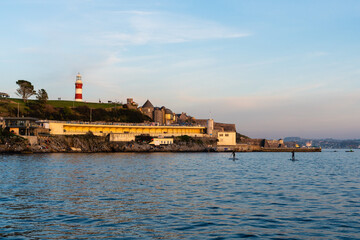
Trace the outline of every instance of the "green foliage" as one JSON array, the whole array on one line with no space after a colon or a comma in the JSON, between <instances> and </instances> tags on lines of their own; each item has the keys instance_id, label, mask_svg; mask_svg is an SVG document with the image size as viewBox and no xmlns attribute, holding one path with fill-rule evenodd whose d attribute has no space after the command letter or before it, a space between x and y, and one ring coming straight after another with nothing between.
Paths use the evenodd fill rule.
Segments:
<instances>
[{"instance_id":1,"label":"green foliage","mask_svg":"<svg viewBox=\"0 0 360 240\"><path fill-rule=\"evenodd\" d=\"M29 101L26 103L26 107L28 108L27 114L25 115L29 116L33 116L37 118L45 118L45 111L43 109L43 105L36 101ZM22 112L23 114L25 113L23 112Z\"/></svg>"},{"instance_id":2,"label":"green foliage","mask_svg":"<svg viewBox=\"0 0 360 240\"><path fill-rule=\"evenodd\" d=\"M49 100L46 102L54 107L57 107L62 108L67 106L68 107L73 108L81 106L86 106L93 109L98 108L107 108L116 107L122 106L122 104L106 103L97 103L79 102L74 101L58 100Z\"/></svg>"},{"instance_id":3,"label":"green foliage","mask_svg":"<svg viewBox=\"0 0 360 240\"><path fill-rule=\"evenodd\" d=\"M19 103L21 116L33 117L41 119L69 121L90 121L90 111L91 113L92 121L113 122L118 122L141 123L145 121L152 121L148 116L144 115L139 111L134 109L126 109L109 104L89 103L75 103L80 105L76 107L72 107L73 101L53 101L49 100L45 103L35 100L29 100L25 103L22 99L8 99L0 101L0 116L17 116L17 108ZM65 104L59 104L63 106L59 108L59 105L53 104L54 102L59 103L67 103ZM95 108L91 107L95 105Z\"/></svg>"},{"instance_id":4,"label":"green foliage","mask_svg":"<svg viewBox=\"0 0 360 240\"><path fill-rule=\"evenodd\" d=\"M0 127L0 143L3 144L6 142L8 142L10 140L12 142L20 142L24 141L24 138L21 137L16 135L15 134L10 132L7 130Z\"/></svg>"},{"instance_id":5,"label":"green foliage","mask_svg":"<svg viewBox=\"0 0 360 240\"><path fill-rule=\"evenodd\" d=\"M109 110L101 109L92 109L92 121L99 121L118 122L139 123L141 123L145 121L150 121L151 119L137 110L118 108L113 108ZM87 110L86 110L88 114L91 111ZM81 110L85 109L86 108L82 107Z\"/></svg>"},{"instance_id":6,"label":"green foliage","mask_svg":"<svg viewBox=\"0 0 360 240\"><path fill-rule=\"evenodd\" d=\"M41 103L44 104L46 103L48 99L48 95L45 89L40 89L36 95L37 100Z\"/></svg>"},{"instance_id":7,"label":"green foliage","mask_svg":"<svg viewBox=\"0 0 360 240\"><path fill-rule=\"evenodd\" d=\"M190 142L192 139L193 138L187 135L183 135L179 137L178 136L178 140L184 142Z\"/></svg>"},{"instance_id":8,"label":"green foliage","mask_svg":"<svg viewBox=\"0 0 360 240\"><path fill-rule=\"evenodd\" d=\"M174 142L177 143L183 142L188 143L202 144L204 143L202 139L200 138L195 138L187 135L183 135L181 136L175 137Z\"/></svg>"},{"instance_id":9,"label":"green foliage","mask_svg":"<svg viewBox=\"0 0 360 240\"><path fill-rule=\"evenodd\" d=\"M66 106L67 107L61 108L56 109L59 111L59 116L57 118L61 120L76 120L76 117L73 112L70 108Z\"/></svg>"},{"instance_id":10,"label":"green foliage","mask_svg":"<svg viewBox=\"0 0 360 240\"><path fill-rule=\"evenodd\" d=\"M0 137L9 137L14 136L16 135L12 133L7 130L0 127Z\"/></svg>"},{"instance_id":11,"label":"green foliage","mask_svg":"<svg viewBox=\"0 0 360 240\"><path fill-rule=\"evenodd\" d=\"M72 110L68 107L67 106L62 109L63 111L64 116L67 118L72 116L73 114Z\"/></svg>"},{"instance_id":12,"label":"green foliage","mask_svg":"<svg viewBox=\"0 0 360 240\"><path fill-rule=\"evenodd\" d=\"M153 137L147 134L141 134L143 135L135 136L135 141L139 143L150 143L153 139Z\"/></svg>"},{"instance_id":13,"label":"green foliage","mask_svg":"<svg viewBox=\"0 0 360 240\"><path fill-rule=\"evenodd\" d=\"M177 140L182 142L186 142L187 143L193 141L193 138L187 135L184 135L177 137L176 141Z\"/></svg>"},{"instance_id":14,"label":"green foliage","mask_svg":"<svg viewBox=\"0 0 360 240\"><path fill-rule=\"evenodd\" d=\"M95 135L94 136L93 132L89 131L84 135L84 138L93 138Z\"/></svg>"},{"instance_id":15,"label":"green foliage","mask_svg":"<svg viewBox=\"0 0 360 240\"><path fill-rule=\"evenodd\" d=\"M24 80L19 80L15 83L20 87L16 90L16 94L21 97L24 101L25 103L29 97L36 94L36 90L35 92L34 87L31 83L31 82Z\"/></svg>"},{"instance_id":16,"label":"green foliage","mask_svg":"<svg viewBox=\"0 0 360 240\"><path fill-rule=\"evenodd\" d=\"M89 120L90 116L90 108L87 106L80 106L76 108L74 108L75 111L81 115L81 116L86 118L86 120ZM83 120L85 120L84 118Z\"/></svg>"}]
</instances>

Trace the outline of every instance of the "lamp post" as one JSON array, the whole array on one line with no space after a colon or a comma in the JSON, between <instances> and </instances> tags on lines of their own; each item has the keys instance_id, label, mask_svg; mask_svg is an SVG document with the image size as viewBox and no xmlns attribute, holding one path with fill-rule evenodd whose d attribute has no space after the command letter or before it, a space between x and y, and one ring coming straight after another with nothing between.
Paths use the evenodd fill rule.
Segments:
<instances>
[{"instance_id":1,"label":"lamp post","mask_svg":"<svg viewBox=\"0 0 360 240\"><path fill-rule=\"evenodd\" d=\"M90 123L92 120L92 108L90 108Z\"/></svg>"}]
</instances>

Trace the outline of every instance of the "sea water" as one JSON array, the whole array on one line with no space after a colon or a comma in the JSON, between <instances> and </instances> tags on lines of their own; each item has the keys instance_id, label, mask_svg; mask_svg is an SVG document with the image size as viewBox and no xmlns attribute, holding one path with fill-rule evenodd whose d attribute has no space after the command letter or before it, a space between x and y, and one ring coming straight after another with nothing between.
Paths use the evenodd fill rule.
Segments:
<instances>
[{"instance_id":1,"label":"sea water","mask_svg":"<svg viewBox=\"0 0 360 240\"><path fill-rule=\"evenodd\" d=\"M0 238L15 239L211 239L360 239L360 150L350 153L343 150L325 150L320 153L296 153L296 161L290 161L291 153L237 153L238 160L232 161L229 153L124 153L0 155Z\"/></svg>"}]
</instances>

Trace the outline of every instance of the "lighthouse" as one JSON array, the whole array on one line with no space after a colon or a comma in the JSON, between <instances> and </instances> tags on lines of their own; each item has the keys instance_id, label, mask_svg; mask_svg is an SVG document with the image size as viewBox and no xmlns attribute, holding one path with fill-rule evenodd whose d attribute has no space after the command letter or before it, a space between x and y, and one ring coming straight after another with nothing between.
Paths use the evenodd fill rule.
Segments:
<instances>
[{"instance_id":1,"label":"lighthouse","mask_svg":"<svg viewBox=\"0 0 360 240\"><path fill-rule=\"evenodd\" d=\"M75 101L83 102L81 101L83 101L82 96L82 87L83 85L80 73L78 73L77 77L76 75L75 90Z\"/></svg>"}]
</instances>

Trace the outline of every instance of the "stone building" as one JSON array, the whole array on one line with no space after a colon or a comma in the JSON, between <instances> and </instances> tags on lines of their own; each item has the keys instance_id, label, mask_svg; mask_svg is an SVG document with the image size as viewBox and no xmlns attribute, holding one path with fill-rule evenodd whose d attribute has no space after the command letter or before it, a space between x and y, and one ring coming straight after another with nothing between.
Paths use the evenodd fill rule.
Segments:
<instances>
[{"instance_id":1,"label":"stone building","mask_svg":"<svg viewBox=\"0 0 360 240\"><path fill-rule=\"evenodd\" d=\"M171 110L166 108L165 111L165 125L169 125L174 123L175 121L176 123L176 114L174 114Z\"/></svg>"},{"instance_id":2,"label":"stone building","mask_svg":"<svg viewBox=\"0 0 360 240\"><path fill-rule=\"evenodd\" d=\"M176 114L176 122L180 124L185 124L194 123L194 118L188 115L184 112L180 113L182 114Z\"/></svg>"},{"instance_id":3,"label":"stone building","mask_svg":"<svg viewBox=\"0 0 360 240\"><path fill-rule=\"evenodd\" d=\"M258 139L248 139L242 138L241 140L240 138L239 144L245 144L253 146L257 146L263 148L282 148L286 147L283 140L282 139L276 140Z\"/></svg>"},{"instance_id":4,"label":"stone building","mask_svg":"<svg viewBox=\"0 0 360 240\"><path fill-rule=\"evenodd\" d=\"M153 114L153 118L154 122L161 124L165 123L164 122L164 119L163 114L164 116L163 111L163 109L156 107L155 106Z\"/></svg>"},{"instance_id":5,"label":"stone building","mask_svg":"<svg viewBox=\"0 0 360 240\"><path fill-rule=\"evenodd\" d=\"M225 145L229 146L232 145L236 145L236 132L224 132L221 131L217 132L217 137L218 141L217 145Z\"/></svg>"},{"instance_id":6,"label":"stone building","mask_svg":"<svg viewBox=\"0 0 360 240\"><path fill-rule=\"evenodd\" d=\"M157 107L154 107L152 103L148 100L147 100L141 108L138 109L144 114L150 117L154 122L159 124L162 125L170 125L176 122L176 117L174 113L169 109L163 106L161 108Z\"/></svg>"},{"instance_id":7,"label":"stone building","mask_svg":"<svg viewBox=\"0 0 360 240\"><path fill-rule=\"evenodd\" d=\"M234 124L221 123L217 122L213 122L213 129L215 136L217 132L236 132L236 125ZM202 126L207 127L209 122L209 119L193 119L194 123L199 125Z\"/></svg>"},{"instance_id":8,"label":"stone building","mask_svg":"<svg viewBox=\"0 0 360 240\"><path fill-rule=\"evenodd\" d=\"M148 99L144 104L139 110L144 114L151 118L152 120L153 118L154 107L153 105Z\"/></svg>"},{"instance_id":9,"label":"stone building","mask_svg":"<svg viewBox=\"0 0 360 240\"><path fill-rule=\"evenodd\" d=\"M127 98L127 102L126 107L129 109L136 109L138 108L138 104L132 100L134 99L132 98Z\"/></svg>"}]
</instances>

